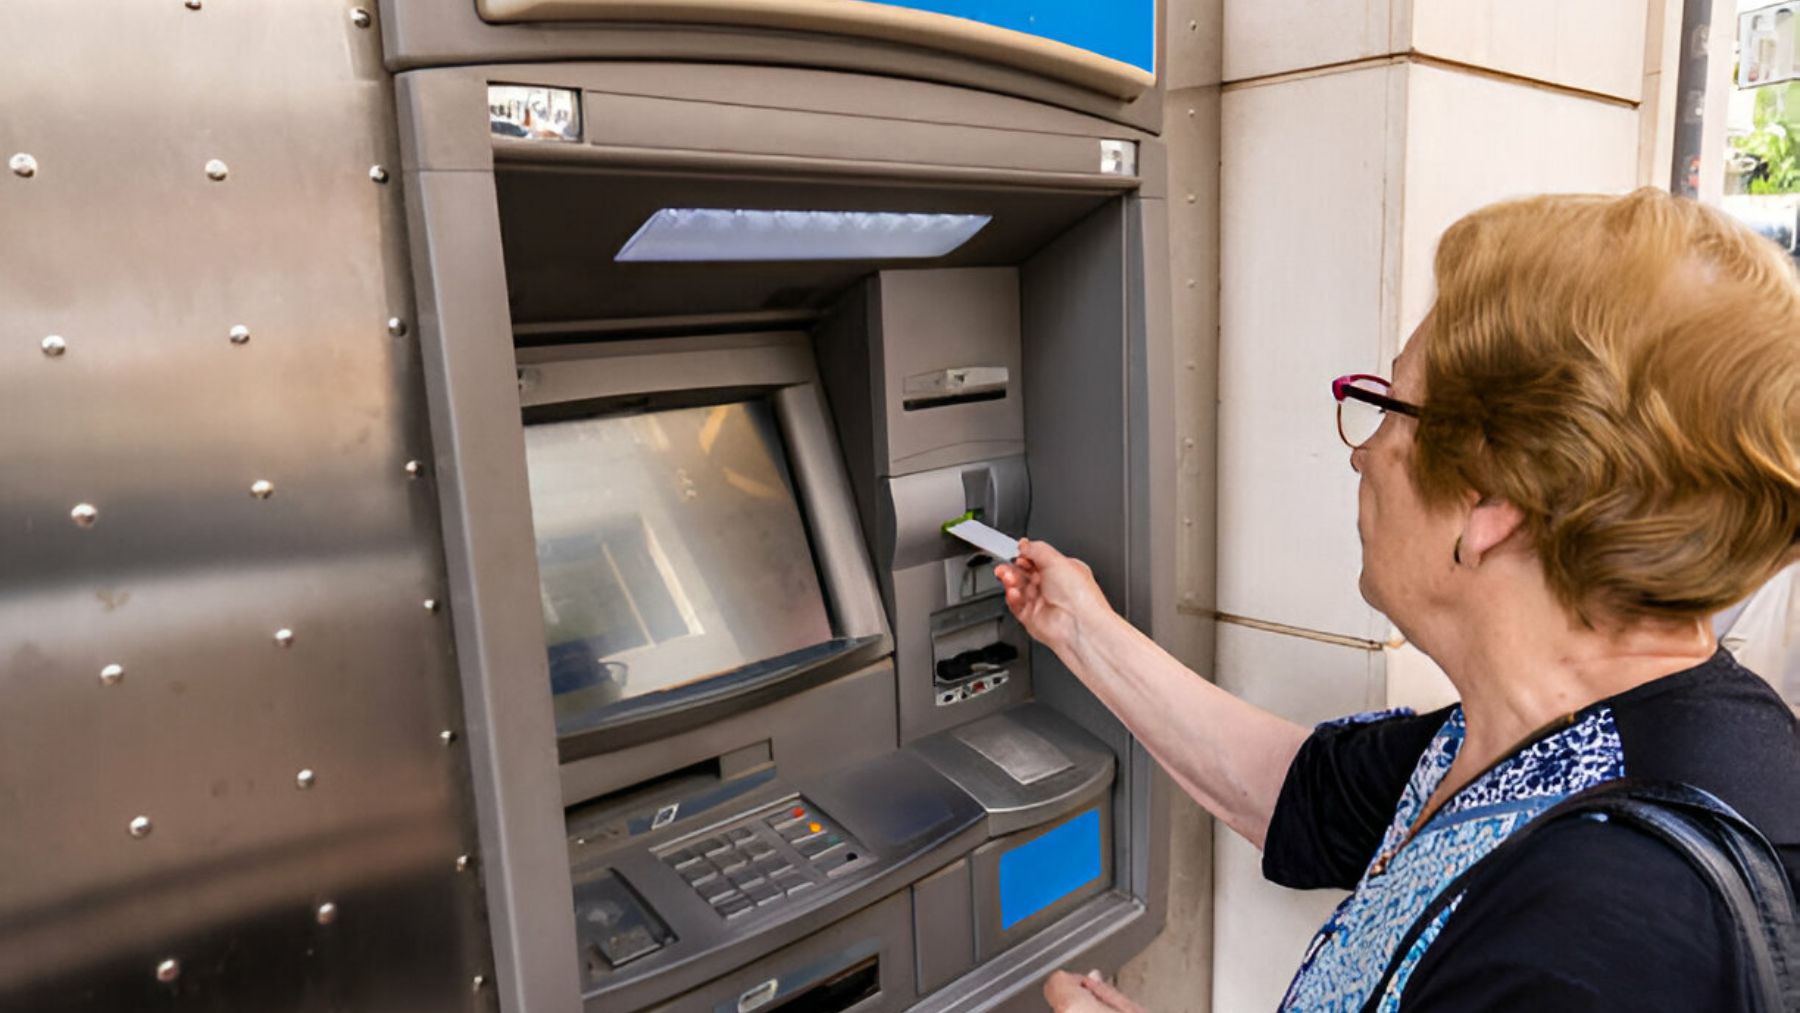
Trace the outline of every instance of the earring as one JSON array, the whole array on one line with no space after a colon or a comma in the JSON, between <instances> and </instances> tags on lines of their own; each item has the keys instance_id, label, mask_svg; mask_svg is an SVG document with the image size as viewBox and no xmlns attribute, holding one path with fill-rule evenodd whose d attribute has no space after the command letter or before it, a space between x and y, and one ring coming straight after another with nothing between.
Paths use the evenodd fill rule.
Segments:
<instances>
[{"instance_id":1,"label":"earring","mask_svg":"<svg viewBox=\"0 0 1800 1013\"><path fill-rule=\"evenodd\" d=\"M1458 565L1462 564L1460 553L1462 539L1460 535L1456 539L1453 549L1453 560Z\"/></svg>"}]
</instances>

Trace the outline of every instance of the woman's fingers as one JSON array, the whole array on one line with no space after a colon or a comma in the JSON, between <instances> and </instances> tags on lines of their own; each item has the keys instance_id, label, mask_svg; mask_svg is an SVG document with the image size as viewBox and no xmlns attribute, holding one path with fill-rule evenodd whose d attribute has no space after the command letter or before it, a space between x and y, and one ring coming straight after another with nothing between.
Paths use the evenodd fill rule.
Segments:
<instances>
[{"instance_id":1,"label":"woman's fingers","mask_svg":"<svg viewBox=\"0 0 1800 1013\"><path fill-rule=\"evenodd\" d=\"M1083 979L1071 973L1059 971L1053 973L1045 982L1043 994L1051 1009L1057 1013L1106 1013L1107 1007L1095 994L1083 986Z\"/></svg>"},{"instance_id":2,"label":"woman's fingers","mask_svg":"<svg viewBox=\"0 0 1800 1013\"><path fill-rule=\"evenodd\" d=\"M1056 1013L1146 1013L1136 1003L1098 977L1097 971L1084 976L1057 970L1046 980L1043 991L1045 998Z\"/></svg>"},{"instance_id":3,"label":"woman's fingers","mask_svg":"<svg viewBox=\"0 0 1800 1013\"><path fill-rule=\"evenodd\" d=\"M1091 972L1082 981L1085 987L1108 1006L1123 1013L1144 1013L1143 1009L1134 1001L1100 977L1097 972Z\"/></svg>"}]
</instances>

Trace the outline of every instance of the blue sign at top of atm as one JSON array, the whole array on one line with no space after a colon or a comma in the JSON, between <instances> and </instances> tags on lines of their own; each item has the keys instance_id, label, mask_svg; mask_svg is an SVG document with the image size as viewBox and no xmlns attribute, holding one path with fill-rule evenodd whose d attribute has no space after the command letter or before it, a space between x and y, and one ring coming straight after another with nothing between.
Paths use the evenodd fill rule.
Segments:
<instances>
[{"instance_id":1,"label":"blue sign at top of atm","mask_svg":"<svg viewBox=\"0 0 1800 1013\"><path fill-rule=\"evenodd\" d=\"M875 6L901 7L953 16L1058 42L1155 74L1156 0L878 0L853 0Z\"/></svg>"}]
</instances>

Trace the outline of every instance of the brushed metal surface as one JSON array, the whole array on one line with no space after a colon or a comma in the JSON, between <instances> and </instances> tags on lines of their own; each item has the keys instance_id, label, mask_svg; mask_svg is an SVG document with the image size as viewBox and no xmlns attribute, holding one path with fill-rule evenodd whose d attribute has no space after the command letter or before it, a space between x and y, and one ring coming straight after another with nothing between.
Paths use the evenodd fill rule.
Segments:
<instances>
[{"instance_id":1,"label":"brushed metal surface","mask_svg":"<svg viewBox=\"0 0 1800 1013\"><path fill-rule=\"evenodd\" d=\"M29 152L35 169L0 179L0 568L0 1008L12 1010L451 1010L492 1008L492 990L472 983L492 973L478 875L463 871L476 840L464 747L438 738L463 724L446 617L419 604L446 594L432 477L408 478L405 461L431 458L416 341L388 321L413 317L400 184L372 180L371 166L398 165L391 85L381 66L379 23L366 30L338 4L291 0L238 3L11 0L0 5L0 152Z\"/></svg>"}]
</instances>

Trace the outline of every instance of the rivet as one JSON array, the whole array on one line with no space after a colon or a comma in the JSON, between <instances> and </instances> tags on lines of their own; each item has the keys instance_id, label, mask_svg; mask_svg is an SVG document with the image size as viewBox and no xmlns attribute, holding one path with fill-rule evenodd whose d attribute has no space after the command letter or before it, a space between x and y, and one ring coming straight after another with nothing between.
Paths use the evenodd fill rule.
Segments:
<instances>
[{"instance_id":1,"label":"rivet","mask_svg":"<svg viewBox=\"0 0 1800 1013\"><path fill-rule=\"evenodd\" d=\"M423 606L426 611L432 613L438 612L440 608L440 603L435 599L429 598L424 600Z\"/></svg>"},{"instance_id":2,"label":"rivet","mask_svg":"<svg viewBox=\"0 0 1800 1013\"><path fill-rule=\"evenodd\" d=\"M180 966L177 960L170 958L164 960L157 965L155 973L158 981L164 983L174 982L180 976ZM198 7L198 0L190 0L191 6Z\"/></svg>"},{"instance_id":3,"label":"rivet","mask_svg":"<svg viewBox=\"0 0 1800 1013\"><path fill-rule=\"evenodd\" d=\"M1195 440L1191 438L1183 439L1183 444L1184 448L1191 449L1195 448Z\"/></svg>"},{"instance_id":4,"label":"rivet","mask_svg":"<svg viewBox=\"0 0 1800 1013\"><path fill-rule=\"evenodd\" d=\"M1198 27L1198 23L1197 20L1190 20L1188 27L1189 31L1197 31Z\"/></svg>"},{"instance_id":5,"label":"rivet","mask_svg":"<svg viewBox=\"0 0 1800 1013\"><path fill-rule=\"evenodd\" d=\"M242 324L232 325L228 332L228 336L231 343L235 345L242 345L248 343L251 337L251 333L248 327Z\"/></svg>"},{"instance_id":6,"label":"rivet","mask_svg":"<svg viewBox=\"0 0 1800 1013\"><path fill-rule=\"evenodd\" d=\"M188 10L200 10L202 7L202 0L185 0L184 5Z\"/></svg>"},{"instance_id":7,"label":"rivet","mask_svg":"<svg viewBox=\"0 0 1800 1013\"><path fill-rule=\"evenodd\" d=\"M379 184L384 184L388 182L389 178L388 172L382 165L373 165L369 171L369 175L372 180Z\"/></svg>"},{"instance_id":8,"label":"rivet","mask_svg":"<svg viewBox=\"0 0 1800 1013\"><path fill-rule=\"evenodd\" d=\"M1196 279L1191 278L1186 280L1186 287L1191 289L1196 287L1197 283Z\"/></svg>"},{"instance_id":9,"label":"rivet","mask_svg":"<svg viewBox=\"0 0 1800 1013\"><path fill-rule=\"evenodd\" d=\"M226 180L230 170L224 161L217 159L211 159L205 165L204 170L209 179L216 181ZM198 5L194 4L196 10Z\"/></svg>"},{"instance_id":10,"label":"rivet","mask_svg":"<svg viewBox=\"0 0 1800 1013\"><path fill-rule=\"evenodd\" d=\"M152 824L148 817L140 815L131 820L128 826L128 833L134 838L143 838L151 834Z\"/></svg>"},{"instance_id":11,"label":"rivet","mask_svg":"<svg viewBox=\"0 0 1800 1013\"><path fill-rule=\"evenodd\" d=\"M1197 112L1196 108L1188 108L1187 111L1187 116L1191 118L1195 117Z\"/></svg>"},{"instance_id":12,"label":"rivet","mask_svg":"<svg viewBox=\"0 0 1800 1013\"><path fill-rule=\"evenodd\" d=\"M418 478L423 472L423 466L421 462L417 460L408 460L404 467L405 472L409 478Z\"/></svg>"},{"instance_id":13,"label":"rivet","mask_svg":"<svg viewBox=\"0 0 1800 1013\"><path fill-rule=\"evenodd\" d=\"M359 28L368 28L372 23L372 17L369 11L363 8L358 7L351 10L349 14L351 20L354 25Z\"/></svg>"},{"instance_id":14,"label":"rivet","mask_svg":"<svg viewBox=\"0 0 1800 1013\"><path fill-rule=\"evenodd\" d=\"M440 732L439 736L441 743L445 746L450 746L456 739L456 733L452 730L447 729Z\"/></svg>"},{"instance_id":15,"label":"rivet","mask_svg":"<svg viewBox=\"0 0 1800 1013\"><path fill-rule=\"evenodd\" d=\"M80 503L73 508L70 515L72 520L77 526L85 528L91 527L97 522L97 510L92 504Z\"/></svg>"},{"instance_id":16,"label":"rivet","mask_svg":"<svg viewBox=\"0 0 1800 1013\"><path fill-rule=\"evenodd\" d=\"M1186 202L1191 204L1196 203L1197 197L1194 193L1190 193L1186 195Z\"/></svg>"},{"instance_id":17,"label":"rivet","mask_svg":"<svg viewBox=\"0 0 1800 1013\"><path fill-rule=\"evenodd\" d=\"M454 863L455 871L460 873L468 871L470 864L470 856L466 855L458 855Z\"/></svg>"},{"instance_id":18,"label":"rivet","mask_svg":"<svg viewBox=\"0 0 1800 1013\"><path fill-rule=\"evenodd\" d=\"M9 160L9 167L14 174L23 178L30 178L36 175L38 167L36 159L28 153L21 152L13 154Z\"/></svg>"},{"instance_id":19,"label":"rivet","mask_svg":"<svg viewBox=\"0 0 1800 1013\"><path fill-rule=\"evenodd\" d=\"M273 638L276 644L281 647L286 648L291 647L295 638L294 632L288 628L281 628L276 631Z\"/></svg>"},{"instance_id":20,"label":"rivet","mask_svg":"<svg viewBox=\"0 0 1800 1013\"><path fill-rule=\"evenodd\" d=\"M104 686L113 686L121 682L125 674L125 670L121 664L113 663L103 667L100 673L100 680Z\"/></svg>"},{"instance_id":21,"label":"rivet","mask_svg":"<svg viewBox=\"0 0 1800 1013\"><path fill-rule=\"evenodd\" d=\"M311 788L315 784L316 776L314 772L310 769L301 769L296 776L296 787L300 790L305 790Z\"/></svg>"},{"instance_id":22,"label":"rivet","mask_svg":"<svg viewBox=\"0 0 1800 1013\"><path fill-rule=\"evenodd\" d=\"M266 480L257 480L251 485L250 492L253 497L259 499L267 499L272 496L274 489L272 483Z\"/></svg>"},{"instance_id":23,"label":"rivet","mask_svg":"<svg viewBox=\"0 0 1800 1013\"><path fill-rule=\"evenodd\" d=\"M1188 371L1197 371L1197 361L1190 360L1185 364Z\"/></svg>"},{"instance_id":24,"label":"rivet","mask_svg":"<svg viewBox=\"0 0 1800 1013\"><path fill-rule=\"evenodd\" d=\"M65 339L58 335L50 335L41 340L40 346L44 355L51 358L61 357L65 352L67 347Z\"/></svg>"},{"instance_id":25,"label":"rivet","mask_svg":"<svg viewBox=\"0 0 1800 1013\"><path fill-rule=\"evenodd\" d=\"M335 904L331 902L326 902L319 905L316 911L316 919L319 925L329 925L335 922L337 917L337 909Z\"/></svg>"},{"instance_id":26,"label":"rivet","mask_svg":"<svg viewBox=\"0 0 1800 1013\"><path fill-rule=\"evenodd\" d=\"M1193 522L1192 518L1184 518L1183 522L1184 526L1189 527L1193 526Z\"/></svg>"},{"instance_id":27,"label":"rivet","mask_svg":"<svg viewBox=\"0 0 1800 1013\"><path fill-rule=\"evenodd\" d=\"M408 325L402 318L396 317L390 317L387 322L387 328L390 335L394 337L404 337L408 332Z\"/></svg>"},{"instance_id":28,"label":"rivet","mask_svg":"<svg viewBox=\"0 0 1800 1013\"><path fill-rule=\"evenodd\" d=\"M477 974L472 978L472 990L478 992L485 988L486 980L483 975Z\"/></svg>"}]
</instances>

